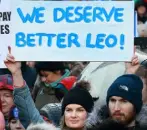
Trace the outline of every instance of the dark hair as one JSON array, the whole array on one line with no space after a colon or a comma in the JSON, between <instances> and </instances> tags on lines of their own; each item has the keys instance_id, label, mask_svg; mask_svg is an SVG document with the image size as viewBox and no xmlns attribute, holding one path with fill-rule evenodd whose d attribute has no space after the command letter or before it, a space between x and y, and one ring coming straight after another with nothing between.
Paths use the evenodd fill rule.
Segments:
<instances>
[{"instance_id":1,"label":"dark hair","mask_svg":"<svg viewBox=\"0 0 147 130\"><path fill-rule=\"evenodd\" d=\"M65 62L36 62L35 67L37 72L38 72L41 76L40 71L49 71L53 72L60 71L62 75L65 73L65 69L67 68L65 64L63 63Z\"/></svg>"},{"instance_id":2,"label":"dark hair","mask_svg":"<svg viewBox=\"0 0 147 130\"><path fill-rule=\"evenodd\" d=\"M138 0L135 5L135 10L136 10L141 6L143 6L147 9L146 5L147 7L147 3L142 0Z\"/></svg>"}]
</instances>

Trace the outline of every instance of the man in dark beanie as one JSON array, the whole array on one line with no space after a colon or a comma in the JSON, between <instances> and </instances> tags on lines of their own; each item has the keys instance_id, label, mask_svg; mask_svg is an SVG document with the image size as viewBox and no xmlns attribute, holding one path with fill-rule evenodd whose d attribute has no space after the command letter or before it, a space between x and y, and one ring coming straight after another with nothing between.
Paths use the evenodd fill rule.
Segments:
<instances>
[{"instance_id":1,"label":"man in dark beanie","mask_svg":"<svg viewBox=\"0 0 147 130\"><path fill-rule=\"evenodd\" d=\"M107 95L106 100L109 112L109 115L112 119L117 120L124 124L125 126L130 128L137 129L139 126L136 122L135 120L136 116L140 111L143 103L142 102L142 94L143 84L141 79L137 76L133 74L127 74L119 77L115 80L109 88L107 92Z\"/></svg>"},{"instance_id":2,"label":"man in dark beanie","mask_svg":"<svg viewBox=\"0 0 147 130\"><path fill-rule=\"evenodd\" d=\"M109 88L107 92L107 100L106 98L107 102L107 103L109 107L109 104L113 98L113 96L120 97L129 102L133 105L135 109L135 113L139 113L141 109L142 105L142 94L143 84L141 80L138 76L131 74L126 74L128 75L124 75L117 78Z\"/></svg>"},{"instance_id":3,"label":"man in dark beanie","mask_svg":"<svg viewBox=\"0 0 147 130\"><path fill-rule=\"evenodd\" d=\"M118 121L118 122L123 124L124 126L130 130L136 130L145 129L147 128L142 128L136 120L136 117L137 115L140 111L143 103L142 100L142 95L143 83L141 79L137 75L131 74L126 74L117 78L111 85L108 89L107 91L106 104L107 102L106 106L105 115L104 112L101 112L105 109L103 107L103 110L99 109L94 109L89 120L97 120L89 123L92 123L89 125L93 125L96 126L100 125L102 121L108 118ZM102 115L103 113L103 117L99 117ZM96 105L95 107L97 107Z\"/></svg>"}]
</instances>

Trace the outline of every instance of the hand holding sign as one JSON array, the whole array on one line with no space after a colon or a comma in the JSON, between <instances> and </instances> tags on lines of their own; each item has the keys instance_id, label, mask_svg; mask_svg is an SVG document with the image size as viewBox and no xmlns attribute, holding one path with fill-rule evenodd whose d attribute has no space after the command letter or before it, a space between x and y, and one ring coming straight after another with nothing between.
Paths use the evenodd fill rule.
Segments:
<instances>
[{"instance_id":1,"label":"hand holding sign","mask_svg":"<svg viewBox=\"0 0 147 130\"><path fill-rule=\"evenodd\" d=\"M135 55L136 48L134 46L134 56L132 58L131 62L126 62L125 64L126 68L126 72L130 74L135 74L139 67L140 66L138 56Z\"/></svg>"},{"instance_id":2,"label":"hand holding sign","mask_svg":"<svg viewBox=\"0 0 147 130\"><path fill-rule=\"evenodd\" d=\"M9 50L9 54L7 56L6 60L4 62L6 66L12 74L12 75L18 73L16 72L21 71L21 62L16 62L14 56L12 56L11 52L11 48L9 45L8 50Z\"/></svg>"}]
</instances>

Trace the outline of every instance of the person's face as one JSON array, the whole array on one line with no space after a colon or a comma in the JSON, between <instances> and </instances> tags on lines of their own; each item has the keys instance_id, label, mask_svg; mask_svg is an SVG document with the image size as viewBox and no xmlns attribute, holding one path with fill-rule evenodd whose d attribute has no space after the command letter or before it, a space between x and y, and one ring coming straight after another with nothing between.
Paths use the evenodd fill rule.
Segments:
<instances>
[{"instance_id":1,"label":"person's face","mask_svg":"<svg viewBox=\"0 0 147 130\"><path fill-rule=\"evenodd\" d=\"M117 120L126 125L127 126L129 126L135 119L135 114L136 116L135 112L133 104L132 104L126 100L120 97L115 96L111 96L113 97L110 97L109 102L108 104L110 117L115 120Z\"/></svg>"},{"instance_id":2,"label":"person's face","mask_svg":"<svg viewBox=\"0 0 147 130\"><path fill-rule=\"evenodd\" d=\"M2 111L4 115L4 116L8 116L10 110L13 105L14 105L12 92L9 90L0 90L0 96L2 104Z\"/></svg>"},{"instance_id":3,"label":"person's face","mask_svg":"<svg viewBox=\"0 0 147 130\"><path fill-rule=\"evenodd\" d=\"M87 117L87 113L85 109L80 105L74 104L69 104L71 105L67 105L65 109L64 116L66 126L70 128L75 129L83 128L85 123L85 121Z\"/></svg>"},{"instance_id":4,"label":"person's face","mask_svg":"<svg viewBox=\"0 0 147 130\"><path fill-rule=\"evenodd\" d=\"M140 6L137 10L138 14L141 15L145 14L146 10L145 6Z\"/></svg>"},{"instance_id":5,"label":"person's face","mask_svg":"<svg viewBox=\"0 0 147 130\"><path fill-rule=\"evenodd\" d=\"M10 130L25 130L23 126L22 125L19 120L13 119L12 119L9 124Z\"/></svg>"},{"instance_id":6,"label":"person's face","mask_svg":"<svg viewBox=\"0 0 147 130\"><path fill-rule=\"evenodd\" d=\"M0 130L4 130L5 126L5 122L4 117L2 112L0 110Z\"/></svg>"},{"instance_id":7,"label":"person's face","mask_svg":"<svg viewBox=\"0 0 147 130\"><path fill-rule=\"evenodd\" d=\"M60 78L61 76L61 75L60 71L53 72L49 71L42 71L40 72L41 76L40 77L42 82L49 84L50 83L54 82Z\"/></svg>"}]
</instances>

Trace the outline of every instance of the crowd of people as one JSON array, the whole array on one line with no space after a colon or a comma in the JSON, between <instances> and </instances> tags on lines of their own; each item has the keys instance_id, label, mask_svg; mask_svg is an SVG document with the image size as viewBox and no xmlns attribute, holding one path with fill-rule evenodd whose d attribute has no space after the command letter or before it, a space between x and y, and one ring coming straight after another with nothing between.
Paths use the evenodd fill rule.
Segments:
<instances>
[{"instance_id":1,"label":"crowd of people","mask_svg":"<svg viewBox=\"0 0 147 130\"><path fill-rule=\"evenodd\" d=\"M143 130L147 129L147 125L146 121L147 117L147 104L147 81L146 83L147 76L147 72L146 68L147 64L146 60L139 64L138 57L134 55L131 62L126 62L126 73L116 79L109 87L107 91L106 104L103 106L98 105L98 99L95 100L90 93L91 87L90 81L79 80L81 72L85 67L88 64L84 62L65 62L35 62L33 66L30 67L27 61L26 66L33 70L36 74L36 80L34 83L34 87L28 85L28 82L33 79L31 77L27 82L25 79L22 67L23 63L21 62L15 61L15 59L11 53L11 49L9 46L9 54L4 62L7 67L8 74L4 74L6 73L0 75L0 120L0 130L19 130L55 130L72 130L76 129L85 130L107 130L111 129L132 130Z\"/></svg>"},{"instance_id":2,"label":"crowd of people","mask_svg":"<svg viewBox=\"0 0 147 130\"><path fill-rule=\"evenodd\" d=\"M125 62L125 73L122 75L117 77L109 87L106 94L105 105L99 105L99 99L92 96L90 92L92 88L91 83L88 81L80 80L81 73L90 62L23 62L15 61L15 57L11 53L11 48L8 47L9 52L4 62L7 68L8 69L0 69L0 130L108 130L112 129L121 130L147 130L147 59L140 63L138 58L134 53L131 62ZM140 37L147 37L147 0L135 0L135 10L137 11L138 19L138 31ZM98 78L96 82L100 82Z\"/></svg>"}]
</instances>

